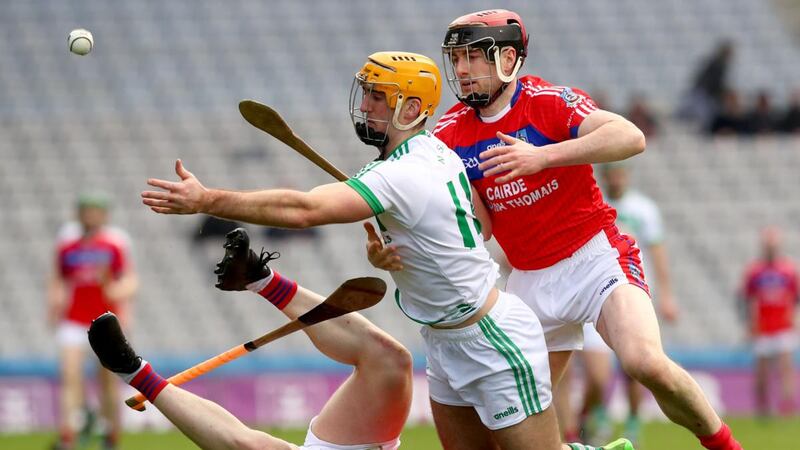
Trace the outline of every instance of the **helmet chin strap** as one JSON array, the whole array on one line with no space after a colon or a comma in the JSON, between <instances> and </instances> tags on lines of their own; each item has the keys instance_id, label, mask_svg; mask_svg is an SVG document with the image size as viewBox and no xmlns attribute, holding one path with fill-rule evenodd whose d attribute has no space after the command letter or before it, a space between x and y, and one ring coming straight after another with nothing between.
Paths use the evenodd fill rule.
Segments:
<instances>
[{"instance_id":1,"label":"helmet chin strap","mask_svg":"<svg viewBox=\"0 0 800 450\"><path fill-rule=\"evenodd\" d=\"M514 67L510 75L505 75L502 70L500 62L500 47L494 46L494 57L495 69L498 79L503 83L493 95L485 94L478 94L472 93L460 100L469 106L476 109L487 107L494 103L497 99L506 89L515 78L523 62L523 58L518 57Z\"/></svg>"},{"instance_id":2,"label":"helmet chin strap","mask_svg":"<svg viewBox=\"0 0 800 450\"><path fill-rule=\"evenodd\" d=\"M510 83L516 76L521 66L523 61L523 57L517 57L516 63L510 75L506 76L503 72L501 68L500 61L500 48L497 46L495 46L494 50L494 58L496 73L499 79L506 84Z\"/></svg>"},{"instance_id":3,"label":"helmet chin strap","mask_svg":"<svg viewBox=\"0 0 800 450\"><path fill-rule=\"evenodd\" d=\"M404 96L399 93L396 105L392 120L392 125L397 129L401 131L406 131L411 129L415 127L425 119L429 115L427 110L421 112L417 118L409 124L401 124L399 121L400 112L404 102Z\"/></svg>"}]
</instances>

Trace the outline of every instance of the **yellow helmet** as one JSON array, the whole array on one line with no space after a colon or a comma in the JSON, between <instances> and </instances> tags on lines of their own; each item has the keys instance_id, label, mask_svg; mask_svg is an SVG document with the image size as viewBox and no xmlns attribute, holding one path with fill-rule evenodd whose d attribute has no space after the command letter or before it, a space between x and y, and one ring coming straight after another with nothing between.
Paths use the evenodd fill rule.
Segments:
<instances>
[{"instance_id":1,"label":"yellow helmet","mask_svg":"<svg viewBox=\"0 0 800 450\"><path fill-rule=\"evenodd\" d=\"M441 93L441 74L436 64L432 59L420 54L393 51L375 53L369 56L367 61L356 74L351 91L350 111L357 133L364 142L373 145L382 145L385 141L385 136L365 137L367 131L366 118L358 109L359 91L369 89L385 93L389 107L395 109L391 125L400 130L412 129L426 118L432 116L440 101ZM419 116L409 124L399 124L398 117L404 101L409 98L418 98L421 103L421 111Z\"/></svg>"}]
</instances>

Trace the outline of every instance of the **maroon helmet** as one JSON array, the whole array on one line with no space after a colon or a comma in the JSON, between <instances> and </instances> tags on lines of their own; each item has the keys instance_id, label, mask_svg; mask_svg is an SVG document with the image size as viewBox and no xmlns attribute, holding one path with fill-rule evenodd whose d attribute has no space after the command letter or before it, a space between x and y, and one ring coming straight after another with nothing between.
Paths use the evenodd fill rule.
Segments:
<instances>
[{"instance_id":1,"label":"maroon helmet","mask_svg":"<svg viewBox=\"0 0 800 450\"><path fill-rule=\"evenodd\" d=\"M484 107L489 105L504 91L507 86L516 76L527 54L528 36L520 16L516 12L500 9L495 9L471 13L455 19L449 26L442 45L446 78L451 89L460 101L472 107ZM480 49L488 62L494 63L498 77L503 84L491 94L480 94L473 92L466 93L461 91L460 83L465 80L458 77L452 62L452 51L459 48L464 48L468 52L473 49ZM517 60L511 75L505 75L502 71L499 60L500 51L506 47L512 47L516 50Z\"/></svg>"}]
</instances>

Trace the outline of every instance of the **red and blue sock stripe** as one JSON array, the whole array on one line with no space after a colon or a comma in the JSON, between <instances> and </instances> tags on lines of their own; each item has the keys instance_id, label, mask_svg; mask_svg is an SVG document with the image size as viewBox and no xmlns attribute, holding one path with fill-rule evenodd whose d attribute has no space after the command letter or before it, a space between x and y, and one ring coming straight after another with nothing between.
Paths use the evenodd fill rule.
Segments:
<instances>
[{"instance_id":1,"label":"red and blue sock stripe","mask_svg":"<svg viewBox=\"0 0 800 450\"><path fill-rule=\"evenodd\" d=\"M283 277L277 272L273 270L273 277L266 287L259 292L259 294L273 304L280 310L284 309L290 302L296 293L298 288L297 282Z\"/></svg>"},{"instance_id":2,"label":"red and blue sock stripe","mask_svg":"<svg viewBox=\"0 0 800 450\"><path fill-rule=\"evenodd\" d=\"M151 403L154 402L159 393L165 388L168 383L169 382L152 369L151 365L148 362L136 375L129 384L143 394Z\"/></svg>"}]
</instances>

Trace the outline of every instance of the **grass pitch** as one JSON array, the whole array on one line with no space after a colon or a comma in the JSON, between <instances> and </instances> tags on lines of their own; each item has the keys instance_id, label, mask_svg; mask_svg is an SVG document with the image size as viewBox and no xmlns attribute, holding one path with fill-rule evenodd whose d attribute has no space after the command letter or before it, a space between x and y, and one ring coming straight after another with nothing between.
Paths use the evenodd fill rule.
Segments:
<instances>
[{"instance_id":1,"label":"grass pitch","mask_svg":"<svg viewBox=\"0 0 800 450\"><path fill-rule=\"evenodd\" d=\"M791 419L758 420L747 418L730 419L727 421L746 450L800 450L800 417ZM641 445L637 446L637 450L684 450L703 449L690 433L675 425L662 423L649 423L644 426ZM177 431L165 433L140 433L123 435L120 450L173 450L196 449L197 447ZM54 433L38 433L34 434L0 434L0 450L41 450L49 448L55 437ZM407 427L402 436L402 448L413 450L437 450L441 448L436 437L435 431L431 426ZM301 443L305 434L305 430L266 430L270 433L294 443ZM90 449L100 449L99 444L95 443Z\"/></svg>"}]
</instances>

